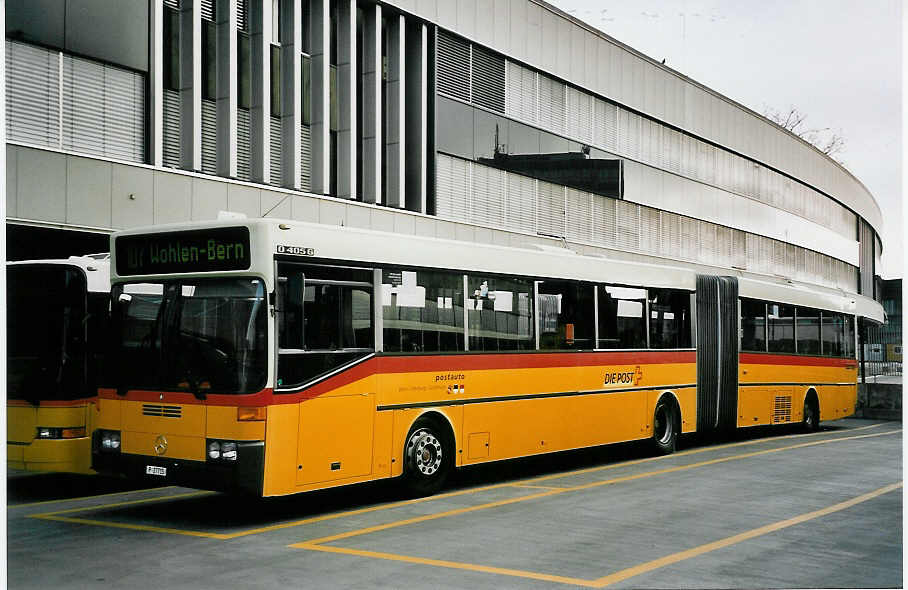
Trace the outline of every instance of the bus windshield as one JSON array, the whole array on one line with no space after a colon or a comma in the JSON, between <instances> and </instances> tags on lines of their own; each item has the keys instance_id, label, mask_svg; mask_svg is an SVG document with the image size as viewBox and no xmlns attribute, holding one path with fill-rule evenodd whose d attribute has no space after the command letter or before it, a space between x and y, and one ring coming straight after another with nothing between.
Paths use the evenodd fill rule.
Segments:
<instances>
[{"instance_id":1,"label":"bus windshield","mask_svg":"<svg viewBox=\"0 0 908 590\"><path fill-rule=\"evenodd\" d=\"M259 392L265 385L267 374L267 323L265 289L262 280L251 278L195 279L151 283L131 283L116 285L112 291L115 326L117 373L114 378L119 394L134 389L169 391L189 391L202 400L208 393L241 394Z\"/></svg>"},{"instance_id":2,"label":"bus windshield","mask_svg":"<svg viewBox=\"0 0 908 590\"><path fill-rule=\"evenodd\" d=\"M85 345L85 326L87 298L86 280L81 270L63 265L8 266L7 299L8 337L7 344L7 398L31 401L36 404L41 400L72 400L95 394L87 384Z\"/></svg>"}]
</instances>

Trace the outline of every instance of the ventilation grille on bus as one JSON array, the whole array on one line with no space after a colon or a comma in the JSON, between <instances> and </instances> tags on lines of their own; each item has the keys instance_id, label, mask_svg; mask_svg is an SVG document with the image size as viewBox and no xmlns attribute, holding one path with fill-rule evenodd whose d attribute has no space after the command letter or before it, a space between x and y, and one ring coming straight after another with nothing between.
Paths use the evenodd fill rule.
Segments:
<instances>
[{"instance_id":1,"label":"ventilation grille on bus","mask_svg":"<svg viewBox=\"0 0 908 590\"><path fill-rule=\"evenodd\" d=\"M148 416L176 418L181 418L181 406L169 406L153 404L143 404L143 415Z\"/></svg>"},{"instance_id":2,"label":"ventilation grille on bus","mask_svg":"<svg viewBox=\"0 0 908 590\"><path fill-rule=\"evenodd\" d=\"M785 397L775 397L775 401L773 419L773 424L786 423L791 423L791 417L792 405L791 396Z\"/></svg>"}]
</instances>

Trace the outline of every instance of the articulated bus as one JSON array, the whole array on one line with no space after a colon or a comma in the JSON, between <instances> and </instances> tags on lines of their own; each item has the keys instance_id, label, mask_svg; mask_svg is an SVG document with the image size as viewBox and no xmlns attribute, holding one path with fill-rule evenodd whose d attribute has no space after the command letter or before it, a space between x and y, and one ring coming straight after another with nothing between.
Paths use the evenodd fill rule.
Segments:
<instances>
[{"instance_id":1,"label":"articulated bus","mask_svg":"<svg viewBox=\"0 0 908 590\"><path fill-rule=\"evenodd\" d=\"M839 291L746 276L718 276L678 267L612 260L552 247L503 247L295 222L262 219L186 224L120 232L112 237L112 317L116 355L110 389L99 390L99 415L92 448L93 467L101 472L195 487L275 496L399 476L415 494L436 492L456 467L626 441L649 440L657 452L672 453L680 433L712 433L753 426L801 423L807 428L854 413L856 398L855 316L882 319L882 308L871 300Z\"/></svg>"},{"instance_id":2,"label":"articulated bus","mask_svg":"<svg viewBox=\"0 0 908 590\"><path fill-rule=\"evenodd\" d=\"M104 351L108 342L109 293L109 255L105 253L64 259L12 262L7 265L7 458L9 467L22 470L91 473L90 433Z\"/></svg>"}]
</instances>

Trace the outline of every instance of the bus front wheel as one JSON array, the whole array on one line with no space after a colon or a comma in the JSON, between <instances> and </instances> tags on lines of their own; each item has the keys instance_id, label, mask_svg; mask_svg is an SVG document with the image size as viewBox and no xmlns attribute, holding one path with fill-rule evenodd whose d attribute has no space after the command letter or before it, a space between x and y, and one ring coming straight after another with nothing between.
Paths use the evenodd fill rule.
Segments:
<instances>
[{"instance_id":1,"label":"bus front wheel","mask_svg":"<svg viewBox=\"0 0 908 590\"><path fill-rule=\"evenodd\" d=\"M418 496L432 495L441 489L450 474L454 462L453 445L447 432L437 421L427 417L421 417L416 421L407 438L404 451L404 484L409 492Z\"/></svg>"},{"instance_id":2,"label":"bus front wheel","mask_svg":"<svg viewBox=\"0 0 908 590\"><path fill-rule=\"evenodd\" d=\"M675 451L678 437L678 418L675 406L668 397L663 397L657 404L654 412L652 444L656 452L663 455L671 454Z\"/></svg>"},{"instance_id":3,"label":"bus front wheel","mask_svg":"<svg viewBox=\"0 0 908 590\"><path fill-rule=\"evenodd\" d=\"M803 412L802 428L807 432L816 432L819 428L819 408L817 402L813 395L809 395L805 398Z\"/></svg>"}]
</instances>

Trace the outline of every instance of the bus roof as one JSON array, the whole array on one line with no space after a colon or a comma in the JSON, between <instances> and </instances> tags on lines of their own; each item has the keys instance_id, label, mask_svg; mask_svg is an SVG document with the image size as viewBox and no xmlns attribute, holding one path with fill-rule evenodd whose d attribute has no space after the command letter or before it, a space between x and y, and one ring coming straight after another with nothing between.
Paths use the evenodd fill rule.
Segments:
<instances>
[{"instance_id":1,"label":"bus roof","mask_svg":"<svg viewBox=\"0 0 908 590\"><path fill-rule=\"evenodd\" d=\"M114 280L126 280L116 273L115 241L119 236L243 226L249 228L252 254L249 270L214 273L230 275L255 273L268 278L273 272L273 257L280 251L301 262L328 259L353 263L446 269L458 271L557 279L569 279L660 288L678 288L694 291L697 273L738 277L740 296L857 314L882 323L884 316L882 307L872 299L838 289L823 287L745 271L724 269L691 263L644 262L611 258L598 254L580 254L567 247L531 244L520 247L479 243L289 220L255 218L182 223L132 229L114 233L111 238L114 266L110 273Z\"/></svg>"},{"instance_id":2,"label":"bus roof","mask_svg":"<svg viewBox=\"0 0 908 590\"><path fill-rule=\"evenodd\" d=\"M37 267L42 266L67 266L80 269L86 278L88 291L98 293L110 293L110 256L107 252L59 259L38 259L8 262L7 265L12 267L23 266Z\"/></svg>"}]
</instances>

